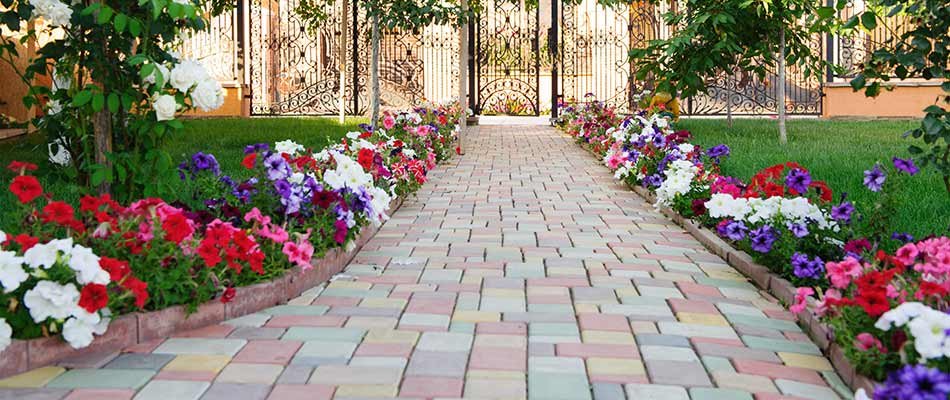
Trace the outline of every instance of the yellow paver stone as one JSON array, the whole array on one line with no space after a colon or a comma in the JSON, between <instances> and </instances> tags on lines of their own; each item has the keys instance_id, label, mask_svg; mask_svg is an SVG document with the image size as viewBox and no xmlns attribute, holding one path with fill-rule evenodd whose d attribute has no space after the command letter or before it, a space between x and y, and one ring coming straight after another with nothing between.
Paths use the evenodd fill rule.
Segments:
<instances>
[{"instance_id":1,"label":"yellow paver stone","mask_svg":"<svg viewBox=\"0 0 950 400\"><path fill-rule=\"evenodd\" d=\"M624 287L622 288L615 289L616 294L619 298L628 297L636 297L640 296L639 292L633 287Z\"/></svg>"},{"instance_id":2,"label":"yellow paver stone","mask_svg":"<svg viewBox=\"0 0 950 400\"><path fill-rule=\"evenodd\" d=\"M829 371L833 370L831 363L825 358L821 356L810 355L797 353L783 352L778 352L777 354L787 366L797 367L822 371Z\"/></svg>"},{"instance_id":3,"label":"yellow paver stone","mask_svg":"<svg viewBox=\"0 0 950 400\"><path fill-rule=\"evenodd\" d=\"M688 324L694 324L714 326L731 326L726 319L720 315L704 313L698 313L682 312L676 314L680 322Z\"/></svg>"},{"instance_id":4,"label":"yellow paver stone","mask_svg":"<svg viewBox=\"0 0 950 400\"><path fill-rule=\"evenodd\" d=\"M336 289L349 289L368 290L372 288L372 284L368 282L351 281L337 280L338 281L333 281L326 287Z\"/></svg>"},{"instance_id":5,"label":"yellow paver stone","mask_svg":"<svg viewBox=\"0 0 950 400\"><path fill-rule=\"evenodd\" d=\"M748 374L744 374L728 371L718 371L713 373L713 377L718 387L743 390L752 393L761 392L774 393L778 393L778 390L773 383L771 379L765 376Z\"/></svg>"},{"instance_id":6,"label":"yellow paver stone","mask_svg":"<svg viewBox=\"0 0 950 400\"><path fill-rule=\"evenodd\" d=\"M648 334L652 333L654 334L659 333L657 326L653 322L647 321L631 321L630 325L632 329L635 334Z\"/></svg>"},{"instance_id":7,"label":"yellow paver stone","mask_svg":"<svg viewBox=\"0 0 950 400\"><path fill-rule=\"evenodd\" d=\"M574 304L575 313L599 313L599 306L595 304Z\"/></svg>"},{"instance_id":8,"label":"yellow paver stone","mask_svg":"<svg viewBox=\"0 0 950 400\"><path fill-rule=\"evenodd\" d=\"M625 332L590 330L585 330L581 332L583 343L608 344L634 344L635 342L633 335L629 333Z\"/></svg>"},{"instance_id":9,"label":"yellow paver stone","mask_svg":"<svg viewBox=\"0 0 950 400\"><path fill-rule=\"evenodd\" d=\"M0 388L38 388L44 386L58 376L65 372L65 368L49 366L36 369L17 375L1 380L0 381Z\"/></svg>"},{"instance_id":10,"label":"yellow paver stone","mask_svg":"<svg viewBox=\"0 0 950 400\"><path fill-rule=\"evenodd\" d=\"M219 372L230 362L231 357L224 355L179 355L166 365L162 370L177 371Z\"/></svg>"},{"instance_id":11,"label":"yellow paver stone","mask_svg":"<svg viewBox=\"0 0 950 400\"><path fill-rule=\"evenodd\" d=\"M400 343L415 344L419 336L419 332L410 331L387 329L370 329L364 339L365 343L387 344Z\"/></svg>"},{"instance_id":12,"label":"yellow paver stone","mask_svg":"<svg viewBox=\"0 0 950 400\"><path fill-rule=\"evenodd\" d=\"M484 297L512 298L525 298L525 292L517 289L486 288L481 291L481 296Z\"/></svg>"},{"instance_id":13,"label":"yellow paver stone","mask_svg":"<svg viewBox=\"0 0 950 400\"><path fill-rule=\"evenodd\" d=\"M527 338L523 336L517 335L482 334L481 334L475 336L475 346L512 348L523 349L527 347Z\"/></svg>"},{"instance_id":14,"label":"yellow paver stone","mask_svg":"<svg viewBox=\"0 0 950 400\"><path fill-rule=\"evenodd\" d=\"M338 386L335 392L335 397L358 397L362 398L381 397L396 397L398 392L398 385L370 385L342 385Z\"/></svg>"},{"instance_id":15,"label":"yellow paver stone","mask_svg":"<svg viewBox=\"0 0 950 400\"><path fill-rule=\"evenodd\" d=\"M359 307L374 308L391 308L400 309L404 308L407 303L406 299L390 298L367 298L360 301Z\"/></svg>"},{"instance_id":16,"label":"yellow paver stone","mask_svg":"<svg viewBox=\"0 0 950 400\"><path fill-rule=\"evenodd\" d=\"M645 369L643 363L639 360L615 358L608 358L592 357L587 359L587 367L589 375L641 375L645 374Z\"/></svg>"}]
</instances>

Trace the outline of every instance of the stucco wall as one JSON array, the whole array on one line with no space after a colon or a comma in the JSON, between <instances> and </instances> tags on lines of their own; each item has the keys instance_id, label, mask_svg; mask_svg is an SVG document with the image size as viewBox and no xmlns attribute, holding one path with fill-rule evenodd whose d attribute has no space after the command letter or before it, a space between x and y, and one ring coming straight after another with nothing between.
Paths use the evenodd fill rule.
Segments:
<instances>
[{"instance_id":1,"label":"stucco wall","mask_svg":"<svg viewBox=\"0 0 950 400\"><path fill-rule=\"evenodd\" d=\"M863 91L855 92L846 84L831 83L824 88L825 96L823 107L823 117L830 118L859 117L880 117L891 118L910 117L914 118L923 116L922 110L928 106L934 104L942 93L939 85L929 82L914 83L910 82L902 82L891 91L884 91L876 98L869 98L864 95Z\"/></svg>"},{"instance_id":2,"label":"stucco wall","mask_svg":"<svg viewBox=\"0 0 950 400\"><path fill-rule=\"evenodd\" d=\"M31 119L33 115L30 110L23 105L22 98L27 93L28 87L15 72L13 68L5 62L0 62L0 112L21 121L25 121ZM17 69L23 71L26 67L31 55L29 49L18 45L17 52L25 57L16 58Z\"/></svg>"},{"instance_id":3,"label":"stucco wall","mask_svg":"<svg viewBox=\"0 0 950 400\"><path fill-rule=\"evenodd\" d=\"M240 85L233 83L227 83L223 85L226 92L224 104L219 109L209 112L203 112L199 110L194 110L184 115L191 117L232 117L249 116L249 109L245 106L244 95L244 91Z\"/></svg>"}]
</instances>

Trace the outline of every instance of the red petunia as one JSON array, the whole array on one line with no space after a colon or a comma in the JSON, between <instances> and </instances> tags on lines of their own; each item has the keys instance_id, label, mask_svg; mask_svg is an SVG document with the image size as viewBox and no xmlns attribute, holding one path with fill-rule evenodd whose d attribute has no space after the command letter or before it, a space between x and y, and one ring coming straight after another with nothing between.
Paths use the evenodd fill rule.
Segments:
<instances>
[{"instance_id":1,"label":"red petunia","mask_svg":"<svg viewBox=\"0 0 950 400\"><path fill-rule=\"evenodd\" d=\"M80 211L93 213L97 212L103 203L99 198L92 196L85 195L80 200Z\"/></svg>"},{"instance_id":2,"label":"red petunia","mask_svg":"<svg viewBox=\"0 0 950 400\"><path fill-rule=\"evenodd\" d=\"M179 244L186 238L190 236L194 233L194 229L189 222L188 218L181 213L175 213L166 217L161 226L165 233L165 239L174 243Z\"/></svg>"},{"instance_id":3,"label":"red petunia","mask_svg":"<svg viewBox=\"0 0 950 400\"><path fill-rule=\"evenodd\" d=\"M19 161L12 161L8 164L7 169L21 175L25 171L34 171L38 169L37 165L32 163Z\"/></svg>"},{"instance_id":4,"label":"red petunia","mask_svg":"<svg viewBox=\"0 0 950 400\"><path fill-rule=\"evenodd\" d=\"M245 167L247 169L253 169L255 165L257 156L257 153L252 153L248 155L242 160L241 165Z\"/></svg>"},{"instance_id":5,"label":"red petunia","mask_svg":"<svg viewBox=\"0 0 950 400\"><path fill-rule=\"evenodd\" d=\"M877 290L864 293L855 298L855 303L863 308L866 313L872 318L876 318L888 311L891 307L886 295L886 291L882 290Z\"/></svg>"},{"instance_id":6,"label":"red petunia","mask_svg":"<svg viewBox=\"0 0 950 400\"><path fill-rule=\"evenodd\" d=\"M210 241L206 240L202 241L198 249L198 255L204 260L206 267L213 267L222 261L220 250Z\"/></svg>"},{"instance_id":7,"label":"red petunia","mask_svg":"<svg viewBox=\"0 0 950 400\"><path fill-rule=\"evenodd\" d=\"M947 295L948 291L944 286L937 283L926 281L922 281L920 284L919 289L915 295L916 300L923 300L928 298L932 298L941 299Z\"/></svg>"},{"instance_id":8,"label":"red petunia","mask_svg":"<svg viewBox=\"0 0 950 400\"><path fill-rule=\"evenodd\" d=\"M109 273L111 281L119 282L131 273L131 271L128 262L107 257L100 257L99 264L102 269Z\"/></svg>"},{"instance_id":9,"label":"red petunia","mask_svg":"<svg viewBox=\"0 0 950 400\"><path fill-rule=\"evenodd\" d=\"M20 246L21 251L25 252L34 246L39 243L39 239L31 236L27 234L22 234L22 233L13 237L12 240Z\"/></svg>"},{"instance_id":10,"label":"red petunia","mask_svg":"<svg viewBox=\"0 0 950 400\"><path fill-rule=\"evenodd\" d=\"M360 165L367 171L371 170L376 154L372 149L364 148L360 149L357 155L357 160Z\"/></svg>"},{"instance_id":11,"label":"red petunia","mask_svg":"<svg viewBox=\"0 0 950 400\"><path fill-rule=\"evenodd\" d=\"M42 218L45 223L55 223L64 226L68 225L74 220L75 214L73 207L66 203L61 201L52 201L43 208L43 213Z\"/></svg>"},{"instance_id":12,"label":"red petunia","mask_svg":"<svg viewBox=\"0 0 950 400\"><path fill-rule=\"evenodd\" d=\"M94 313L108 305L109 298L106 286L99 284L92 283L83 287L78 304L82 308L90 313Z\"/></svg>"},{"instance_id":13,"label":"red petunia","mask_svg":"<svg viewBox=\"0 0 950 400\"><path fill-rule=\"evenodd\" d=\"M123 287L132 292L135 298L135 304L139 309L143 308L149 299L149 295L147 291L148 284L132 276L129 276L122 284Z\"/></svg>"},{"instance_id":14,"label":"red petunia","mask_svg":"<svg viewBox=\"0 0 950 400\"><path fill-rule=\"evenodd\" d=\"M338 199L338 195L334 192L325 190L314 193L312 203L323 209L326 209Z\"/></svg>"},{"instance_id":15,"label":"red petunia","mask_svg":"<svg viewBox=\"0 0 950 400\"><path fill-rule=\"evenodd\" d=\"M461 147L459 146L458 145L455 149L455 151L457 155L461 155Z\"/></svg>"},{"instance_id":16,"label":"red petunia","mask_svg":"<svg viewBox=\"0 0 950 400\"><path fill-rule=\"evenodd\" d=\"M224 290L220 299L221 302L226 304L231 302L235 297L236 296L236 292L235 288L231 287L229 287Z\"/></svg>"},{"instance_id":17,"label":"red petunia","mask_svg":"<svg viewBox=\"0 0 950 400\"><path fill-rule=\"evenodd\" d=\"M21 203L25 204L30 202L42 195L43 191L42 187L37 179L32 176L16 176L11 183L9 189L18 199Z\"/></svg>"}]
</instances>

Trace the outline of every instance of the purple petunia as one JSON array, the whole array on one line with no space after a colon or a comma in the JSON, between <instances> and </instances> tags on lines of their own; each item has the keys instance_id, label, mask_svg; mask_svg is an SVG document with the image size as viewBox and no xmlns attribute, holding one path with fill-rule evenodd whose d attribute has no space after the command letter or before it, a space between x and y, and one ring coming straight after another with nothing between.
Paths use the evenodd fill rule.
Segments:
<instances>
[{"instance_id":1,"label":"purple petunia","mask_svg":"<svg viewBox=\"0 0 950 400\"><path fill-rule=\"evenodd\" d=\"M723 226L719 233L723 236L728 238L734 241L738 241L744 239L748 231L748 227L740 221L730 221Z\"/></svg>"},{"instance_id":2,"label":"purple petunia","mask_svg":"<svg viewBox=\"0 0 950 400\"><path fill-rule=\"evenodd\" d=\"M886 179L886 176L879 164L875 164L873 168L869 170L864 171L864 178L863 182L866 187L873 192L877 192L881 191L883 185Z\"/></svg>"},{"instance_id":3,"label":"purple petunia","mask_svg":"<svg viewBox=\"0 0 950 400\"><path fill-rule=\"evenodd\" d=\"M658 174L647 176L643 178L642 183L644 187L657 187L661 186L663 182L663 178Z\"/></svg>"},{"instance_id":4,"label":"purple petunia","mask_svg":"<svg viewBox=\"0 0 950 400\"><path fill-rule=\"evenodd\" d=\"M756 251L762 253L767 253L771 250L772 246L778 237L777 233L770 225L763 225L763 226L752 231L749 236L751 248Z\"/></svg>"},{"instance_id":5,"label":"purple petunia","mask_svg":"<svg viewBox=\"0 0 950 400\"><path fill-rule=\"evenodd\" d=\"M920 171L918 167L914 163L912 158L903 159L894 157L892 161L894 166L897 170L902 171L912 176L916 174Z\"/></svg>"},{"instance_id":6,"label":"purple petunia","mask_svg":"<svg viewBox=\"0 0 950 400\"><path fill-rule=\"evenodd\" d=\"M849 223L851 222L852 215L855 209L852 203L847 201L841 203L832 207L831 211L831 215L833 219L844 222Z\"/></svg>"},{"instance_id":7,"label":"purple petunia","mask_svg":"<svg viewBox=\"0 0 950 400\"><path fill-rule=\"evenodd\" d=\"M265 158L264 165L269 180L274 181L287 178L290 175L291 171L290 167L284 158L279 154L275 153Z\"/></svg>"},{"instance_id":8,"label":"purple petunia","mask_svg":"<svg viewBox=\"0 0 950 400\"><path fill-rule=\"evenodd\" d=\"M897 371L891 372L884 383L876 388L873 396L874 400L902 400L906 399L921 400L945 400L950 394L950 374L943 372L938 369L916 364L918 365L906 365Z\"/></svg>"},{"instance_id":9,"label":"purple petunia","mask_svg":"<svg viewBox=\"0 0 950 400\"><path fill-rule=\"evenodd\" d=\"M791 258L791 264L795 276L800 278L817 279L824 275L824 261L817 256L810 260L806 254L795 252Z\"/></svg>"},{"instance_id":10,"label":"purple petunia","mask_svg":"<svg viewBox=\"0 0 950 400\"><path fill-rule=\"evenodd\" d=\"M904 232L895 232L891 235L891 239L903 242L903 243L907 243L915 241L914 240L914 236L908 233Z\"/></svg>"},{"instance_id":11,"label":"purple petunia","mask_svg":"<svg viewBox=\"0 0 950 400\"><path fill-rule=\"evenodd\" d=\"M810 233L806 225L801 223L788 222L786 225L790 232L792 232L794 236L798 238L802 238L806 236Z\"/></svg>"},{"instance_id":12,"label":"purple petunia","mask_svg":"<svg viewBox=\"0 0 950 400\"><path fill-rule=\"evenodd\" d=\"M731 151L729 147L724 144L719 144L707 150L706 154L713 162L718 164L721 160L721 158L729 156Z\"/></svg>"},{"instance_id":13,"label":"purple petunia","mask_svg":"<svg viewBox=\"0 0 950 400\"><path fill-rule=\"evenodd\" d=\"M259 143L255 144L249 145L244 148L244 153L247 154L266 151L269 150L269 145L265 143Z\"/></svg>"},{"instance_id":14,"label":"purple petunia","mask_svg":"<svg viewBox=\"0 0 950 400\"><path fill-rule=\"evenodd\" d=\"M806 193L812 181L810 174L804 170L799 168L795 168L790 170L786 177L785 182L787 187L799 193Z\"/></svg>"}]
</instances>

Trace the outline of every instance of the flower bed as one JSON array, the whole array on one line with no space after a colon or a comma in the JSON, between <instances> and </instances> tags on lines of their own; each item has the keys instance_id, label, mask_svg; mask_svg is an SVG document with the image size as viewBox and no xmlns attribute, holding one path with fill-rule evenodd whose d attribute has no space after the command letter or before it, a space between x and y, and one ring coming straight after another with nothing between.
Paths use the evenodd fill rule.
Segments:
<instances>
[{"instance_id":1,"label":"flower bed","mask_svg":"<svg viewBox=\"0 0 950 400\"><path fill-rule=\"evenodd\" d=\"M242 164L248 177L238 180L222 175L215 156L199 152L180 165L183 196L172 204L150 197L123 206L106 195L81 197L78 209L44 191L38 180L29 174L36 166L15 161L8 167L16 174L9 187L19 202L15 221L5 221L0 236L0 352L0 375L44 365L69 354L59 336L74 350L102 342L114 348L167 335L173 331L222 321L286 301L339 271L399 203L397 199L414 192L426 181L426 173L448 157L462 111L457 105L428 105L410 111L384 115L379 129L373 133L369 127L315 153L292 141L247 146Z\"/></svg>"},{"instance_id":2,"label":"flower bed","mask_svg":"<svg viewBox=\"0 0 950 400\"><path fill-rule=\"evenodd\" d=\"M924 339L922 329L915 334L908 320L922 319L918 326L941 326L950 320L943 312L948 306L950 259L946 237L937 237L915 243L907 234L887 233L886 216L895 206L888 192L918 171L912 160L893 158L890 166L875 165L864 173L865 188L881 194L875 204L852 204L844 194L836 198L831 188L811 175L805 167L791 161L765 168L747 182L720 174L719 161L731 151L723 144L705 150L688 142L692 134L674 130L672 115L657 107L620 119L611 108L594 101L581 106L565 105L558 125L597 155L622 180L650 199L717 253L789 305L822 348L827 351L844 379L854 387L870 387L865 376L886 382L876 391L875 398L908 398L911 385L933 378L935 383L950 381L950 364L944 356L929 358L918 355L922 351L936 357L934 347L945 342L949 330L936 330ZM886 323L895 318L902 329L891 330ZM950 385L934 390L945 399ZM926 341L925 350L913 348L920 339ZM887 252L900 247L894 256Z\"/></svg>"}]
</instances>

